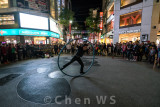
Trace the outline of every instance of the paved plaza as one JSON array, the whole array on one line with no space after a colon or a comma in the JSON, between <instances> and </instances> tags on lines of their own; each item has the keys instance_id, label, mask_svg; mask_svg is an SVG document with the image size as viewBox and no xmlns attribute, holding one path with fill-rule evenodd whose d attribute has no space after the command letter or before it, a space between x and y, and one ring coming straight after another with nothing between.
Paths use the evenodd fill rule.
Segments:
<instances>
[{"instance_id":1,"label":"paved plaza","mask_svg":"<svg viewBox=\"0 0 160 107\"><path fill-rule=\"evenodd\" d=\"M67 76L62 73L59 69L57 65L57 58L56 56L52 58L36 59L21 61L7 65L0 66L0 107L160 107L160 74L159 69L153 70L151 65L146 62L132 62L125 60L121 58L116 58L112 59L111 57L96 56L95 61L92 67L88 73L81 77L76 78ZM66 73L70 73L76 76L79 72L79 65L75 61L70 67L66 68ZM89 67L92 60L92 56L84 56L83 61L85 66L85 70ZM60 60L60 64L62 65L70 60L70 56L62 56Z\"/></svg>"}]
</instances>

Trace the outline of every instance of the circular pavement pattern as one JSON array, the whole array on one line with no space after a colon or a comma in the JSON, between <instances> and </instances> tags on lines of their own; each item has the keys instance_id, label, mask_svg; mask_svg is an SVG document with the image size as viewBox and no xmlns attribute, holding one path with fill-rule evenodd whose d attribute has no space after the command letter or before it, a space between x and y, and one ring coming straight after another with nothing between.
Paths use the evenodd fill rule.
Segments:
<instances>
[{"instance_id":1,"label":"circular pavement pattern","mask_svg":"<svg viewBox=\"0 0 160 107\"><path fill-rule=\"evenodd\" d=\"M55 103L56 99L57 95L58 96L57 101L59 102L65 99L66 95L68 97L71 92L71 89L69 84L66 79L62 78L48 78L48 76L44 76L44 75L39 74L37 75L32 75L25 78L21 80L17 86L17 92L20 97L25 100L36 103L45 104L51 103Z\"/></svg>"}]
</instances>

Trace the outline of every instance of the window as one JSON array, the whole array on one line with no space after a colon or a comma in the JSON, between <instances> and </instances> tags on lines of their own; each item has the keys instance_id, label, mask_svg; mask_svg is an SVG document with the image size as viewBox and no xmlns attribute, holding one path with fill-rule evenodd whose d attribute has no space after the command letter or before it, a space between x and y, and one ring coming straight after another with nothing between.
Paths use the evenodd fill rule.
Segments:
<instances>
[{"instance_id":1,"label":"window","mask_svg":"<svg viewBox=\"0 0 160 107\"><path fill-rule=\"evenodd\" d=\"M0 25L10 25L15 24L15 22L14 15L0 15Z\"/></svg>"},{"instance_id":2,"label":"window","mask_svg":"<svg viewBox=\"0 0 160 107\"><path fill-rule=\"evenodd\" d=\"M111 17L110 16L114 14L114 3L113 3L108 10L107 14L107 18Z\"/></svg>"},{"instance_id":3,"label":"window","mask_svg":"<svg viewBox=\"0 0 160 107\"><path fill-rule=\"evenodd\" d=\"M57 1L58 11L58 17L60 15L61 9L61 0L59 0Z\"/></svg>"},{"instance_id":4,"label":"window","mask_svg":"<svg viewBox=\"0 0 160 107\"><path fill-rule=\"evenodd\" d=\"M141 24L142 10L137 10L139 11L135 11L127 14L121 15L120 16L120 27L129 26L137 25Z\"/></svg>"},{"instance_id":5,"label":"window","mask_svg":"<svg viewBox=\"0 0 160 107\"><path fill-rule=\"evenodd\" d=\"M0 8L8 8L9 7L8 4L8 0L0 0Z\"/></svg>"},{"instance_id":6,"label":"window","mask_svg":"<svg viewBox=\"0 0 160 107\"><path fill-rule=\"evenodd\" d=\"M121 7L126 7L139 3L144 1L142 0L121 0Z\"/></svg>"},{"instance_id":7,"label":"window","mask_svg":"<svg viewBox=\"0 0 160 107\"><path fill-rule=\"evenodd\" d=\"M107 32L111 31L112 30L113 30L114 25L114 21L113 20L111 21L107 24Z\"/></svg>"},{"instance_id":8,"label":"window","mask_svg":"<svg viewBox=\"0 0 160 107\"><path fill-rule=\"evenodd\" d=\"M55 8L55 4L54 0L50 0L50 12L51 16L55 19L56 18L55 14L56 14Z\"/></svg>"},{"instance_id":9,"label":"window","mask_svg":"<svg viewBox=\"0 0 160 107\"><path fill-rule=\"evenodd\" d=\"M159 14L159 25L160 23L160 12Z\"/></svg>"},{"instance_id":10,"label":"window","mask_svg":"<svg viewBox=\"0 0 160 107\"><path fill-rule=\"evenodd\" d=\"M62 7L65 8L65 0L62 0Z\"/></svg>"}]
</instances>

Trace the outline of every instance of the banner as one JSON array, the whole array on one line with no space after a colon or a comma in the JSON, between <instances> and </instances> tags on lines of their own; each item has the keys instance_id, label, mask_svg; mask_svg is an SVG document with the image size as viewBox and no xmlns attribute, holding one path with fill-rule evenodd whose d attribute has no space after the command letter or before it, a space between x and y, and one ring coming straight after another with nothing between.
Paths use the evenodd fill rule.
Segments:
<instances>
[{"instance_id":1,"label":"banner","mask_svg":"<svg viewBox=\"0 0 160 107\"><path fill-rule=\"evenodd\" d=\"M35 10L47 13L49 12L49 4L48 0L17 0L17 7L29 9Z\"/></svg>"}]
</instances>

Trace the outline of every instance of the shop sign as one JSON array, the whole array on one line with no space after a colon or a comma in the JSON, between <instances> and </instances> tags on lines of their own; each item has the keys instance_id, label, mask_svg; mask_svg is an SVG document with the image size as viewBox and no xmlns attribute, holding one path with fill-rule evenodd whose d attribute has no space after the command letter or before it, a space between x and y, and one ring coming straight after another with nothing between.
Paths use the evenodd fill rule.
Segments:
<instances>
[{"instance_id":1,"label":"shop sign","mask_svg":"<svg viewBox=\"0 0 160 107\"><path fill-rule=\"evenodd\" d=\"M101 31L103 28L103 12L100 12L100 25L99 26Z\"/></svg>"},{"instance_id":2,"label":"shop sign","mask_svg":"<svg viewBox=\"0 0 160 107\"><path fill-rule=\"evenodd\" d=\"M129 13L125 15L121 15L120 18L120 27L125 26L133 25L138 24L142 23L141 22L142 10L139 10L131 13Z\"/></svg>"},{"instance_id":3,"label":"shop sign","mask_svg":"<svg viewBox=\"0 0 160 107\"><path fill-rule=\"evenodd\" d=\"M49 36L49 32L47 31L33 30L24 29L20 29L19 31L19 35L25 35L38 36Z\"/></svg>"},{"instance_id":4,"label":"shop sign","mask_svg":"<svg viewBox=\"0 0 160 107\"><path fill-rule=\"evenodd\" d=\"M49 36L56 38L60 38L60 35L56 33L52 32L50 32Z\"/></svg>"},{"instance_id":5,"label":"shop sign","mask_svg":"<svg viewBox=\"0 0 160 107\"><path fill-rule=\"evenodd\" d=\"M139 29L137 30L132 30L119 32L119 34L120 34L133 33L140 32L142 30Z\"/></svg>"},{"instance_id":6,"label":"shop sign","mask_svg":"<svg viewBox=\"0 0 160 107\"><path fill-rule=\"evenodd\" d=\"M19 31L18 29L0 29L0 36L15 35L18 35Z\"/></svg>"},{"instance_id":7,"label":"shop sign","mask_svg":"<svg viewBox=\"0 0 160 107\"><path fill-rule=\"evenodd\" d=\"M5 36L16 35L14 36L18 35L31 36L44 36L47 37L45 36L56 38L60 38L60 35L56 33L49 31L36 30L22 29L0 29L0 36Z\"/></svg>"}]
</instances>

